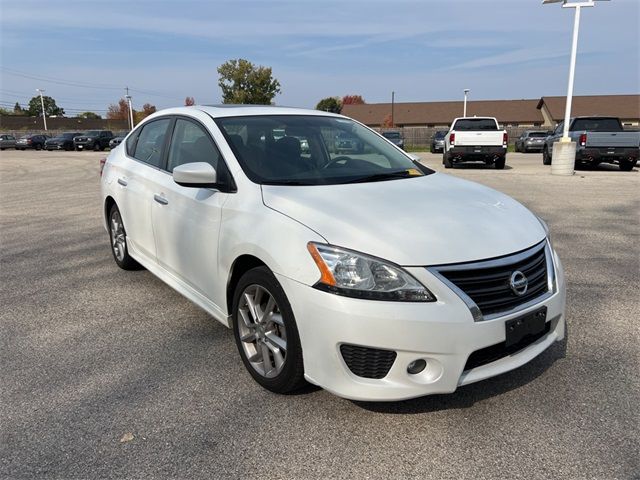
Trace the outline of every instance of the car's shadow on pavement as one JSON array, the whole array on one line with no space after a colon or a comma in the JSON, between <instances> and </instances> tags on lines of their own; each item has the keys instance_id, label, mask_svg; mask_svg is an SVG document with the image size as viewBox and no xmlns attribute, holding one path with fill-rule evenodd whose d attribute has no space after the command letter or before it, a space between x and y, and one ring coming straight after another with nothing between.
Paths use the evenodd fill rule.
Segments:
<instances>
[{"instance_id":1,"label":"car's shadow on pavement","mask_svg":"<svg viewBox=\"0 0 640 480\"><path fill-rule=\"evenodd\" d=\"M457 164L452 167L452 169L471 170L496 170L493 165L487 165L483 163L463 163L461 164ZM503 170L510 170L514 168L506 163ZM451 169L446 169L449 170Z\"/></svg>"},{"instance_id":2,"label":"car's shadow on pavement","mask_svg":"<svg viewBox=\"0 0 640 480\"><path fill-rule=\"evenodd\" d=\"M361 408L372 412L390 414L417 414L434 412L453 409L463 409L471 407L477 402L500 395L523 386L533 381L540 376L558 360L566 357L567 337L561 342L555 343L548 349L535 359L519 368L496 377L458 388L455 393L432 395L409 400L394 402L374 402L352 401L353 404Z\"/></svg>"}]
</instances>

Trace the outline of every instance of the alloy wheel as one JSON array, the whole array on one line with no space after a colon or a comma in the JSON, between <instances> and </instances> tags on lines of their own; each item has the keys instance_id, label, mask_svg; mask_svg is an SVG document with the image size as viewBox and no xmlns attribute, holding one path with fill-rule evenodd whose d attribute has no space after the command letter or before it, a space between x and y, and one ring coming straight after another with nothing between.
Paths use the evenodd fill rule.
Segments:
<instances>
[{"instance_id":1,"label":"alloy wheel","mask_svg":"<svg viewBox=\"0 0 640 480\"><path fill-rule=\"evenodd\" d=\"M273 295L265 288L254 283L245 288L240 298L238 306L238 315L237 319L240 339L245 356L255 371L265 378L274 378L281 372L285 364L287 352L287 335L281 311Z\"/></svg>"},{"instance_id":2,"label":"alloy wheel","mask_svg":"<svg viewBox=\"0 0 640 480\"><path fill-rule=\"evenodd\" d=\"M126 242L126 237L120 214L116 209L111 216L111 226L110 224L112 247L114 254L118 261L122 262L125 256Z\"/></svg>"}]
</instances>

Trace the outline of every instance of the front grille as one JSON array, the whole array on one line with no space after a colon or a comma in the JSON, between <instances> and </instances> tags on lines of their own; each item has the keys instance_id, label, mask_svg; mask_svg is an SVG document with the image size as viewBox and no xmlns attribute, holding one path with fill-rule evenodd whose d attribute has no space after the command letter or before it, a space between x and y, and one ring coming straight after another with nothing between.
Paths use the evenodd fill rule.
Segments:
<instances>
[{"instance_id":1,"label":"front grille","mask_svg":"<svg viewBox=\"0 0 640 480\"><path fill-rule=\"evenodd\" d=\"M547 262L546 255L544 243L524 254L514 255L511 262L508 257L499 260L476 263L474 267L468 269L463 266L458 266L450 269L445 267L437 271L466 294L478 307L484 316L510 311L548 292ZM528 283L527 291L519 297L511 288L510 283L511 275L516 271L520 271L526 276Z\"/></svg>"},{"instance_id":2,"label":"front grille","mask_svg":"<svg viewBox=\"0 0 640 480\"><path fill-rule=\"evenodd\" d=\"M394 362L397 355L395 351L371 348L347 344L342 344L340 347L341 354L350 371L354 374L360 377L376 379L382 379L387 375Z\"/></svg>"},{"instance_id":3,"label":"front grille","mask_svg":"<svg viewBox=\"0 0 640 480\"><path fill-rule=\"evenodd\" d=\"M546 322L545 329L541 332L535 335L529 335L525 337L519 342L508 347L505 346L505 342L503 342L475 351L469 356L464 368L465 371L494 362L500 359L516 353L532 344L549 333L552 322Z\"/></svg>"}]
</instances>

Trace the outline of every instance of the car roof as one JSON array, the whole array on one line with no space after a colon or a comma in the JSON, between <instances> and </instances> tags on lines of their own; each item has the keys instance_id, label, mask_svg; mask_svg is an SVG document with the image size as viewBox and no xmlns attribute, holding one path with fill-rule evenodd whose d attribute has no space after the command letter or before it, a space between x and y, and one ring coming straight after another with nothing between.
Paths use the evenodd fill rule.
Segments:
<instances>
[{"instance_id":1,"label":"car roof","mask_svg":"<svg viewBox=\"0 0 640 480\"><path fill-rule=\"evenodd\" d=\"M178 107L161 110L151 115L154 117L162 115L175 114L187 114L194 109L204 112L214 118L241 116L272 115L310 115L346 118L344 116L328 112L318 110L289 107L254 105L237 105L197 105L186 107Z\"/></svg>"}]
</instances>

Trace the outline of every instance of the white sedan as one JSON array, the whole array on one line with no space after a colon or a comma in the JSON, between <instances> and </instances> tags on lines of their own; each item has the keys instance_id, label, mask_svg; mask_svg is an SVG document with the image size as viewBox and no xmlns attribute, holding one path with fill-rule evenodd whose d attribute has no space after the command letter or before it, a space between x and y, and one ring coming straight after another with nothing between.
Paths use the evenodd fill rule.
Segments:
<instances>
[{"instance_id":1,"label":"white sedan","mask_svg":"<svg viewBox=\"0 0 640 480\"><path fill-rule=\"evenodd\" d=\"M145 119L109 155L103 167L101 183L104 217L115 262L125 270L142 266L233 330L240 355L249 373L262 386L279 394L294 391L309 381L345 398L362 400L396 400L454 391L457 387L500 374L527 363L565 335L565 287L562 266L551 245L545 223L513 199L492 189L431 170L372 130L348 118L326 112L270 107L228 106L221 107L196 106L164 110ZM349 155L334 152L335 138L340 135L356 138L363 148Z\"/></svg>"}]
</instances>

